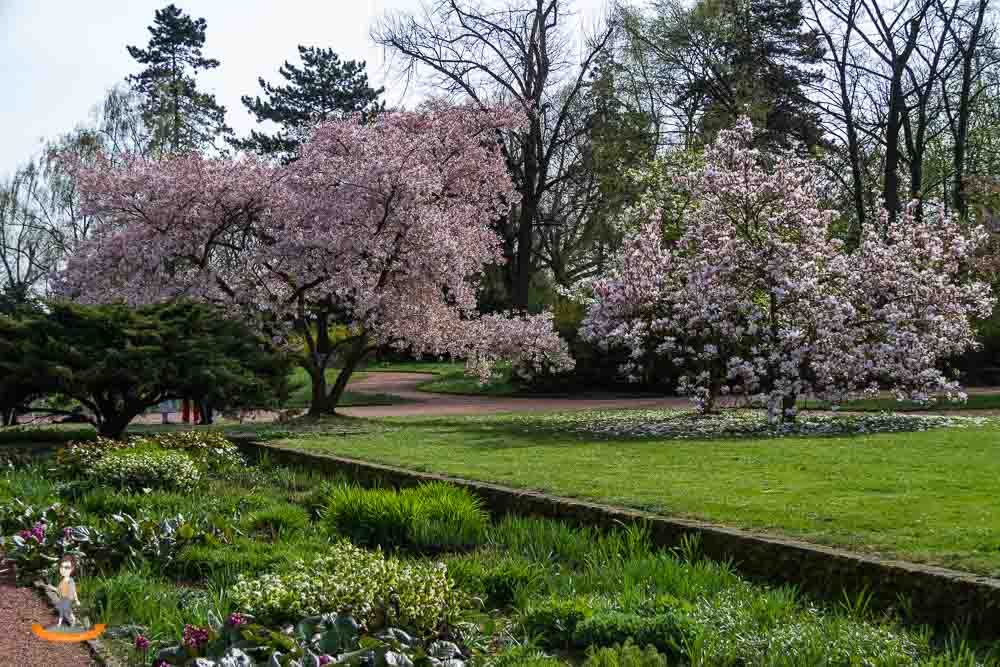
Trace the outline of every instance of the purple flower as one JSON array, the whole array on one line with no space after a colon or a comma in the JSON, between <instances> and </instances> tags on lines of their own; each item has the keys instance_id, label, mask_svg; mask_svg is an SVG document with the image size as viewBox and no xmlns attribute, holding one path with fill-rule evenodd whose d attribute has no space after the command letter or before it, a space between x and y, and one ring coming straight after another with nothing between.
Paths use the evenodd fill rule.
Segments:
<instances>
[{"instance_id":1,"label":"purple flower","mask_svg":"<svg viewBox=\"0 0 1000 667\"><path fill-rule=\"evenodd\" d=\"M63 531L63 537L65 540L69 540L73 539L73 529L70 527L65 527Z\"/></svg>"},{"instance_id":2,"label":"purple flower","mask_svg":"<svg viewBox=\"0 0 1000 667\"><path fill-rule=\"evenodd\" d=\"M321 666L329 664L333 661L332 657L326 654L318 656L318 664Z\"/></svg>"},{"instance_id":3,"label":"purple flower","mask_svg":"<svg viewBox=\"0 0 1000 667\"><path fill-rule=\"evenodd\" d=\"M232 626L237 627L244 625L248 622L247 618L242 614L238 612L233 612L228 618L227 624Z\"/></svg>"},{"instance_id":4,"label":"purple flower","mask_svg":"<svg viewBox=\"0 0 1000 667\"><path fill-rule=\"evenodd\" d=\"M135 647L137 650L145 652L150 647L150 642L148 638L141 634L138 634L135 639Z\"/></svg>"},{"instance_id":5,"label":"purple flower","mask_svg":"<svg viewBox=\"0 0 1000 667\"><path fill-rule=\"evenodd\" d=\"M46 529L45 522L39 521L34 525L30 531L30 536L40 542L44 541Z\"/></svg>"},{"instance_id":6,"label":"purple flower","mask_svg":"<svg viewBox=\"0 0 1000 667\"><path fill-rule=\"evenodd\" d=\"M17 533L17 536L24 540L25 540L29 539L32 535L32 533L28 530L22 530Z\"/></svg>"},{"instance_id":7,"label":"purple flower","mask_svg":"<svg viewBox=\"0 0 1000 667\"><path fill-rule=\"evenodd\" d=\"M198 649L205 645L209 639L209 630L188 624L184 626L183 635L183 644L194 649Z\"/></svg>"}]
</instances>

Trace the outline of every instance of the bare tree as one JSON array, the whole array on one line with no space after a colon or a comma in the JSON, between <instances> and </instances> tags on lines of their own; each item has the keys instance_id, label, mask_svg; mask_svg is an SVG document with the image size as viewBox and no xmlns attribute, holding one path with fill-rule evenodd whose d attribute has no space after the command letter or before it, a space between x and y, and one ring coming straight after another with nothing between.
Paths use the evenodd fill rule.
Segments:
<instances>
[{"instance_id":1,"label":"bare tree","mask_svg":"<svg viewBox=\"0 0 1000 667\"><path fill-rule=\"evenodd\" d=\"M975 0L962 12L958 13L949 26L949 32L959 59L959 74L957 78L957 93L949 80L942 81L942 96L953 143L952 200L955 211L963 218L968 215L968 197L966 188L967 163L970 123L972 112L978 98L987 88L981 84L986 69L997 64L997 52L993 43L995 28L986 22L989 0ZM939 1L939 11L943 11L943 6Z\"/></svg>"},{"instance_id":2,"label":"bare tree","mask_svg":"<svg viewBox=\"0 0 1000 667\"><path fill-rule=\"evenodd\" d=\"M0 287L0 310L5 310L14 305L25 302L33 295L39 295L44 291L45 281L55 265L58 251L42 221L38 218L35 200L43 186L37 166L33 164L19 169L7 183L0 185L0 267L2 271Z\"/></svg>"},{"instance_id":3,"label":"bare tree","mask_svg":"<svg viewBox=\"0 0 1000 667\"><path fill-rule=\"evenodd\" d=\"M535 231L542 213L541 204L547 193L568 177L558 169L561 146L575 137L564 129L571 108L584 87L586 74L613 34L610 24L603 26L586 42L578 58L572 59L574 28L567 7L569 0L509 0L505 5L474 0L441 0L423 4L419 12L388 15L373 28L372 38L399 59L400 72L408 78L426 70L432 85L445 94L470 100L483 106L499 103L513 104L524 113L524 128L501 138L506 162L521 199L510 220L504 221L502 229L511 270L508 287L515 307L527 308L534 263Z\"/></svg>"},{"instance_id":4,"label":"bare tree","mask_svg":"<svg viewBox=\"0 0 1000 667\"><path fill-rule=\"evenodd\" d=\"M893 216L900 210L903 194L921 201L933 192L942 195L964 216L968 210L965 189L970 118L984 73L997 60L983 51L993 37L986 23L988 0L905 0L891 5L874 0L809 0L811 25L827 44L825 63L827 76L812 92L813 101L822 111L827 133L835 139L850 170L850 182L842 181L851 193L854 217L848 238L857 241L872 203L864 198L877 189L885 206ZM876 173L871 173L866 163L874 150L882 161ZM937 162L928 170L927 155L933 149ZM942 162L938 156L945 150L950 158ZM837 164L833 173L839 176Z\"/></svg>"}]
</instances>

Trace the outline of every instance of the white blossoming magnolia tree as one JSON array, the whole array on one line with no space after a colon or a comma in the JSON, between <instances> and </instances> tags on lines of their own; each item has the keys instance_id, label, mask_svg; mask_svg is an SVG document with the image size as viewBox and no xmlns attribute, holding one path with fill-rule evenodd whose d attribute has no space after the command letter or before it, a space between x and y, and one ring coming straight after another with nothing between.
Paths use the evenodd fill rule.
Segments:
<instances>
[{"instance_id":1,"label":"white blossoming magnolia tree","mask_svg":"<svg viewBox=\"0 0 1000 667\"><path fill-rule=\"evenodd\" d=\"M967 227L927 203L921 220L908 209L891 222L887 214L867 226L860 247L851 253L830 232L835 212L821 207L826 182L818 165L791 153L763 154L752 148L753 126L742 118L733 129L722 132L706 153L706 167L678 180L693 197L694 208L684 221L681 239L669 243L657 223L649 224L629 239L613 274L593 283L593 301L584 324L583 336L605 347L622 346L631 352L630 373L655 359L666 359L679 373L678 391L691 397L703 411L712 411L720 394L736 393L767 405L772 421L794 417L796 398L806 393L838 403L850 397L890 388L901 398L926 401L937 395L964 400L958 385L941 370L943 361L976 345L972 319L989 316L995 303L989 287L970 272L975 252L987 239L983 229Z\"/></svg>"},{"instance_id":2,"label":"white blossoming magnolia tree","mask_svg":"<svg viewBox=\"0 0 1000 667\"><path fill-rule=\"evenodd\" d=\"M414 112L382 113L374 123L361 124L352 118L321 123L295 163L280 168L251 159L210 159L193 152L157 161L131 157L120 167L75 165L71 167L88 210L102 220L97 233L77 250L61 277L61 292L81 301L125 301L133 305L188 297L220 304L278 331L286 324L302 344L301 363L312 380L311 414L333 412L355 367L376 346L386 344L467 359L472 370L487 378L495 361L506 358L523 374L573 367L564 343L553 330L551 315L478 317L476 310L476 286L486 264L501 261L500 241L489 223L508 212L515 196L497 142L497 130L517 123L517 116L502 109L487 111L433 102ZM332 388L327 387L326 369L341 368Z\"/></svg>"}]
</instances>

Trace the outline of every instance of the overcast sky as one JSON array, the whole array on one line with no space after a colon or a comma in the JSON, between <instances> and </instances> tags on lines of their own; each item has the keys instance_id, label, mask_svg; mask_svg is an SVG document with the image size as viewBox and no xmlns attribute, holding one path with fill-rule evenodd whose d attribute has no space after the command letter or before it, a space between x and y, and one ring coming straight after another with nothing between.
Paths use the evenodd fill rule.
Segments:
<instances>
[{"instance_id":1,"label":"overcast sky","mask_svg":"<svg viewBox=\"0 0 1000 667\"><path fill-rule=\"evenodd\" d=\"M126 44L145 46L155 10L169 3L165 0L0 0L0 180L20 164L38 150L43 139L55 137L86 120L107 89L139 69L126 50ZM245 135L254 122L238 100L242 94L256 93L258 75L274 81L282 61L297 57L296 44L331 47L344 59L366 60L373 86L387 85L386 103L391 106L412 101L391 78L386 82L383 54L368 38L370 24L385 12L416 7L419 0L181 0L174 3L195 17L205 17L208 26L204 55L221 60L221 66L200 76L200 85L227 107L228 121L238 135ZM577 20L585 27L607 6L607 0L576 0Z\"/></svg>"}]
</instances>

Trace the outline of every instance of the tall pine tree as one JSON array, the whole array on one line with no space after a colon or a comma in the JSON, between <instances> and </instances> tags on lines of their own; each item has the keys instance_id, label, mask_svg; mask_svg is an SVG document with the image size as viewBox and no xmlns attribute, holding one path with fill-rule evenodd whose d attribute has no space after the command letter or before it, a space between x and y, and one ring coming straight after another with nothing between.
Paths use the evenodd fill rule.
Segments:
<instances>
[{"instance_id":1,"label":"tall pine tree","mask_svg":"<svg viewBox=\"0 0 1000 667\"><path fill-rule=\"evenodd\" d=\"M152 149L157 152L172 152L202 148L213 143L216 137L232 132L225 122L226 109L216 101L215 96L198 90L196 79L199 72L219 67L219 60L202 57L202 50L206 37L206 22L203 18L193 19L171 4L155 12L154 24L148 28L151 36L146 49L128 45L127 51L139 64L146 65L145 69L127 79L142 96L141 108L144 120L151 132Z\"/></svg>"},{"instance_id":2,"label":"tall pine tree","mask_svg":"<svg viewBox=\"0 0 1000 667\"><path fill-rule=\"evenodd\" d=\"M269 121L276 123L281 129L275 134L271 135L255 130L246 139L232 139L229 143L238 148L276 157L286 161L292 158L314 122L358 112L366 119L385 108L378 100L384 89L373 90L369 85L364 61L342 61L333 50L299 45L298 50L303 65L299 66L286 61L278 71L285 81L285 85L273 85L259 77L259 83L265 98L246 96L241 98L244 105L256 117L258 122Z\"/></svg>"},{"instance_id":3,"label":"tall pine tree","mask_svg":"<svg viewBox=\"0 0 1000 667\"><path fill-rule=\"evenodd\" d=\"M632 24L631 30L640 49L660 68L659 76L668 83L675 107L689 111L692 126L686 129L700 134L698 143L709 142L720 129L731 127L738 117L748 113L764 131L760 136L760 143L786 145L793 139L811 147L823 142L818 115L806 97L806 90L823 78L817 67L822 63L823 50L816 33L805 28L802 11L802 0L698 0L694 4L679 0L653 0L651 15Z\"/></svg>"}]
</instances>

